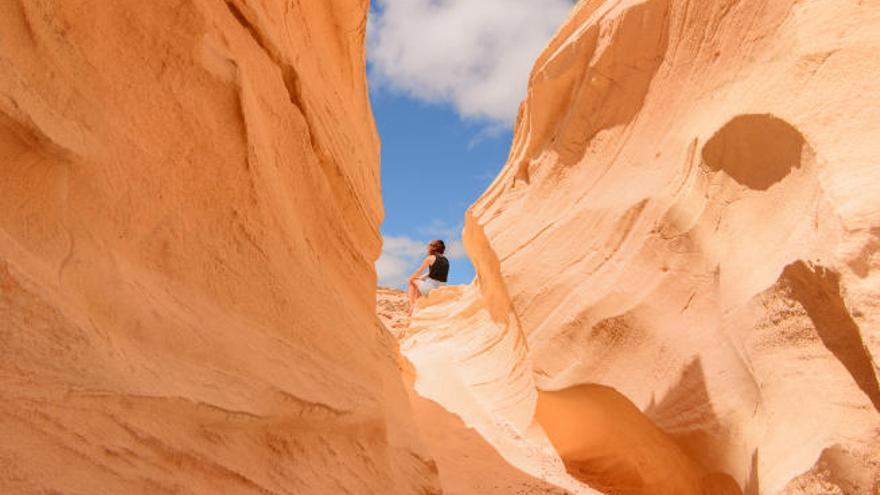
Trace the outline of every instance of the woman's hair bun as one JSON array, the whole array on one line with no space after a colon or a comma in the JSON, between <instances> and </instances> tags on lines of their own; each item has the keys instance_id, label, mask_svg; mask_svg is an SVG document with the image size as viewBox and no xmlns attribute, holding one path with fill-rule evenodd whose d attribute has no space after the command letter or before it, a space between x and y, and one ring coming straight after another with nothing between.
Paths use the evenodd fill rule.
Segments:
<instances>
[{"instance_id":1,"label":"woman's hair bun","mask_svg":"<svg viewBox=\"0 0 880 495\"><path fill-rule=\"evenodd\" d=\"M445 245L444 241L438 239L432 241L429 243L431 254L443 254L445 251Z\"/></svg>"}]
</instances>

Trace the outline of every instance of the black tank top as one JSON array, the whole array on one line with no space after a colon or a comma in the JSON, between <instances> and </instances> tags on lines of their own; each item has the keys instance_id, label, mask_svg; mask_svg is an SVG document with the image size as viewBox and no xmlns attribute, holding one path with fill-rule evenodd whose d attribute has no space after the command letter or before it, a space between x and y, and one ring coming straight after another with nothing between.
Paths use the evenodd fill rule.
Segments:
<instances>
[{"instance_id":1,"label":"black tank top","mask_svg":"<svg viewBox=\"0 0 880 495\"><path fill-rule=\"evenodd\" d=\"M434 263L430 265L429 274L429 278L431 278L443 282L447 281L449 266L448 260L444 256L437 254L435 257Z\"/></svg>"}]
</instances>

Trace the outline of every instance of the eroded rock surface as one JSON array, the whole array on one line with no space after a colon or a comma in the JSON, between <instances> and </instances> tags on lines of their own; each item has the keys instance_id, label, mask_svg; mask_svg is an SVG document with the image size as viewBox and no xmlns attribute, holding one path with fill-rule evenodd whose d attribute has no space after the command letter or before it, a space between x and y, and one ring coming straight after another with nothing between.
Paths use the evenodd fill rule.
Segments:
<instances>
[{"instance_id":1,"label":"eroded rock surface","mask_svg":"<svg viewBox=\"0 0 880 495\"><path fill-rule=\"evenodd\" d=\"M487 191L468 211L463 238L479 277L471 287L438 289L420 305L401 348L419 370L416 389L472 421L506 458L535 473L515 439L531 435L529 445L545 445L535 429L541 426L573 477L612 493L815 493L873 494L880 490L880 459L875 447L880 426L877 354L880 350L880 177L877 173L876 122L880 122L880 57L880 8L868 1L695 2L679 0L582 1L535 64L507 164ZM435 358L444 351L462 378L456 391L429 376L447 366ZM590 428L580 421L590 416L618 433ZM681 466L664 479L656 469L671 462Z\"/></svg>"},{"instance_id":2,"label":"eroded rock surface","mask_svg":"<svg viewBox=\"0 0 880 495\"><path fill-rule=\"evenodd\" d=\"M0 493L439 493L433 464L418 443L407 396L395 364L394 342L374 317L375 262L380 250L379 146L367 98L363 44L368 3L360 0L291 2L188 0L179 2L11 0L0 2L0 456Z\"/></svg>"},{"instance_id":3,"label":"eroded rock surface","mask_svg":"<svg viewBox=\"0 0 880 495\"><path fill-rule=\"evenodd\" d=\"M511 495L566 495L568 492L541 479L530 475L508 463L478 431L464 423L461 418L435 402L420 395L414 390L415 369L408 360L400 356L399 366L406 385L419 433L437 467L444 494L453 495ZM406 293L398 289L380 288L377 292L377 314L388 330L398 338L405 338L409 327L409 305ZM446 369L434 377L440 380L450 380L455 373L454 369Z\"/></svg>"},{"instance_id":4,"label":"eroded rock surface","mask_svg":"<svg viewBox=\"0 0 880 495\"><path fill-rule=\"evenodd\" d=\"M395 338L401 338L405 333L410 321L409 312L409 301L406 293L398 289L379 287L377 291L376 303L377 305L376 311L380 320Z\"/></svg>"}]
</instances>

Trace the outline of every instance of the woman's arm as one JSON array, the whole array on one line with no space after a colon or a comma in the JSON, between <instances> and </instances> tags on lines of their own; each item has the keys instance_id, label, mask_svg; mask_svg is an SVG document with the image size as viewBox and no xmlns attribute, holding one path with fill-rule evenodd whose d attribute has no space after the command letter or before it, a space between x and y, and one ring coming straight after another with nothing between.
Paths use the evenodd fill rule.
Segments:
<instances>
[{"instance_id":1,"label":"woman's arm","mask_svg":"<svg viewBox=\"0 0 880 495\"><path fill-rule=\"evenodd\" d=\"M421 265L408 279L409 283L417 279L421 280L422 279L427 276L426 272L424 276L420 277L420 273L426 269L432 263L434 256L427 256Z\"/></svg>"}]
</instances>

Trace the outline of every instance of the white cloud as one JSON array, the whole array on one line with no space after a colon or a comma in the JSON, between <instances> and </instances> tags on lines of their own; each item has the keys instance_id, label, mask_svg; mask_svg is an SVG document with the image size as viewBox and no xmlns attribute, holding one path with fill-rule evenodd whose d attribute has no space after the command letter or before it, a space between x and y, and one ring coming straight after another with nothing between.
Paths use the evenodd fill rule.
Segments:
<instances>
[{"instance_id":1,"label":"white cloud","mask_svg":"<svg viewBox=\"0 0 880 495\"><path fill-rule=\"evenodd\" d=\"M461 235L463 224L451 225L443 220L435 218L428 224L417 229L417 233L422 237L430 237L433 239L439 238L444 240L457 238Z\"/></svg>"},{"instance_id":2,"label":"white cloud","mask_svg":"<svg viewBox=\"0 0 880 495\"><path fill-rule=\"evenodd\" d=\"M376 261L375 266L379 278L378 282L380 286L401 288L405 287L407 277L416 269L427 254L426 247L428 240L418 240L405 236L384 236L383 248L380 258ZM452 259L466 258L466 254L460 237L446 242L446 257Z\"/></svg>"},{"instance_id":3,"label":"white cloud","mask_svg":"<svg viewBox=\"0 0 880 495\"><path fill-rule=\"evenodd\" d=\"M497 125L512 127L519 103L524 96L531 65L565 18L573 2L566 0L377 0L378 8L370 17L368 55L371 66L371 81L425 101L452 103L462 117L486 119Z\"/></svg>"},{"instance_id":4,"label":"white cloud","mask_svg":"<svg viewBox=\"0 0 880 495\"><path fill-rule=\"evenodd\" d=\"M452 259L457 259L466 258L467 256L466 252L464 248L463 243L461 239L455 239L447 243L445 254L447 258Z\"/></svg>"}]
</instances>

